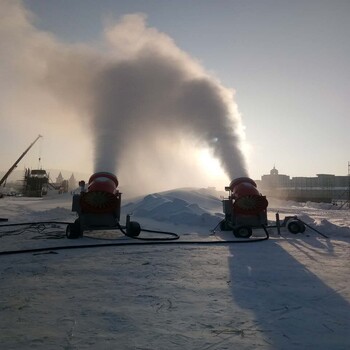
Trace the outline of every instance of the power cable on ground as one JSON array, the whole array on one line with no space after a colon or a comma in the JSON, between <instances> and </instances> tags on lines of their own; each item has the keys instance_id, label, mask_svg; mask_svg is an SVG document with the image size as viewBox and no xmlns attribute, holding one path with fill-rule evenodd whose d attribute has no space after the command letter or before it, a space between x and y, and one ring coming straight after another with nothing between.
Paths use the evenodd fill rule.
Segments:
<instances>
[{"instance_id":1,"label":"power cable on ground","mask_svg":"<svg viewBox=\"0 0 350 350\"><path fill-rule=\"evenodd\" d=\"M38 248L25 249L6 251L0 252L0 255L11 255L29 253L35 253L62 250L105 247L130 246L135 245L139 246L144 245L168 245L172 244L181 245L223 245L227 244L250 243L265 241L269 239L269 234L265 226L263 226L266 236L257 238L250 239L232 240L210 241L205 240L179 241L180 236L176 233L173 232L142 229L143 232L155 233L169 235L172 237L163 238L129 237L144 242L111 242L107 243L74 245L64 246L57 246ZM59 224L70 224L66 222L51 221L44 221L46 222L24 223L0 225L0 227L12 226L48 224L50 223ZM120 227L121 231L125 234L124 228Z\"/></svg>"}]
</instances>

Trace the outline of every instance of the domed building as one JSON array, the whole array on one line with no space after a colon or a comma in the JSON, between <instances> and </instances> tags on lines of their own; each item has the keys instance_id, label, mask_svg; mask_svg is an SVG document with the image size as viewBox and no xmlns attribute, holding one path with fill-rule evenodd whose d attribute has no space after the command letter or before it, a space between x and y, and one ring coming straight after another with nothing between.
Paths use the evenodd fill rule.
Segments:
<instances>
[{"instance_id":1,"label":"domed building","mask_svg":"<svg viewBox=\"0 0 350 350\"><path fill-rule=\"evenodd\" d=\"M274 188L279 187L277 188L282 188L289 187L290 185L290 177L287 175L280 175L278 171L274 165L273 169L270 170L270 174L268 175L263 175L261 178L261 187L265 189Z\"/></svg>"},{"instance_id":2,"label":"domed building","mask_svg":"<svg viewBox=\"0 0 350 350\"><path fill-rule=\"evenodd\" d=\"M263 175L259 183L259 187L267 197L288 199L298 201L331 202L349 202L350 194L350 162L349 165L349 172L348 176L338 176L330 174L317 174L316 177L295 177L291 178L287 175L281 175L275 166L271 169L269 175Z\"/></svg>"}]
</instances>

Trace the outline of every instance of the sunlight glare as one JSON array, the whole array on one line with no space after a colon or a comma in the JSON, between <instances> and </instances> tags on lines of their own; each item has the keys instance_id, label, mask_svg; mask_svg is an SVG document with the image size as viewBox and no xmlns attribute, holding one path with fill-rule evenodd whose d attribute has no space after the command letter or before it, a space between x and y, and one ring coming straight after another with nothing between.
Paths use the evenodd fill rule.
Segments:
<instances>
[{"instance_id":1,"label":"sunlight glare","mask_svg":"<svg viewBox=\"0 0 350 350\"><path fill-rule=\"evenodd\" d=\"M199 162L199 164L203 170L209 177L211 179L224 182L227 181L227 177L224 172L222 168L218 159L214 157L211 150L207 148L205 148L198 151L197 150L197 155Z\"/></svg>"}]
</instances>

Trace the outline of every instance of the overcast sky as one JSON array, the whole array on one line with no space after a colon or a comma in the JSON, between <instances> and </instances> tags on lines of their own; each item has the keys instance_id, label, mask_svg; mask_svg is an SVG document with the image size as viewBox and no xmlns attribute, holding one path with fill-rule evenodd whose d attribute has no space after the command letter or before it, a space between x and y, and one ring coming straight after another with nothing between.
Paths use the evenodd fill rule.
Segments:
<instances>
[{"instance_id":1,"label":"overcast sky","mask_svg":"<svg viewBox=\"0 0 350 350\"><path fill-rule=\"evenodd\" d=\"M245 149L250 177L258 179L275 165L280 173L292 176L314 176L320 173L347 175L347 165L350 158L350 120L349 115L350 71L349 67L350 47L350 1L346 0L281 0L181 1L149 0L145 1L127 0L62 0L58 1L24 0L23 6L35 15L30 18L31 26L38 32L50 32L57 42L71 44L85 44L96 49L104 50L101 40L106 23L117 22L125 14L141 13L146 15L147 25L172 38L177 46L196 60L225 87L235 90L235 98L245 129ZM89 147L89 139L78 138L74 142L79 143L74 154L75 162L69 160L63 165L63 157L57 153L67 154L66 144L72 147L72 138L79 126L75 124L71 127L64 121L66 129L74 129L74 134L57 126L58 135L53 141L51 132L24 162L28 166L37 166L29 163L40 153L45 166L90 172L92 168ZM45 128L31 127L30 118L23 124L23 115L15 124L16 114L11 115L12 122L8 122L9 108L0 110L1 128L0 169L6 170L39 133L45 134ZM6 95L8 87L2 80L0 94ZM37 113L28 106L21 111L30 114ZM60 144L60 140L65 134L68 139ZM5 81L10 84L11 76L5 76ZM9 0L0 0L2 6ZM47 153L38 147L46 149Z\"/></svg>"}]
</instances>

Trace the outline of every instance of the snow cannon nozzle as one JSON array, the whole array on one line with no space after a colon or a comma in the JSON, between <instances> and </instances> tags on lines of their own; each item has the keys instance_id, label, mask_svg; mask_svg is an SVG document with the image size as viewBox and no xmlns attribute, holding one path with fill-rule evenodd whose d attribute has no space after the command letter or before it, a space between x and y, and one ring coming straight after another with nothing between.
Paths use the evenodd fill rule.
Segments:
<instances>
[{"instance_id":1,"label":"snow cannon nozzle","mask_svg":"<svg viewBox=\"0 0 350 350\"><path fill-rule=\"evenodd\" d=\"M266 197L260 194L257 188L255 181L247 177L242 177L232 180L228 188L230 192L230 197L233 201L233 210L235 213L251 215L254 214L258 214L266 210L268 203Z\"/></svg>"},{"instance_id":2,"label":"snow cannon nozzle","mask_svg":"<svg viewBox=\"0 0 350 350\"><path fill-rule=\"evenodd\" d=\"M99 213L107 213L115 211L120 205L120 200L121 194L117 188L119 183L117 178L114 174L107 172L97 172L90 177L86 191L81 193L80 201L82 212Z\"/></svg>"}]
</instances>

